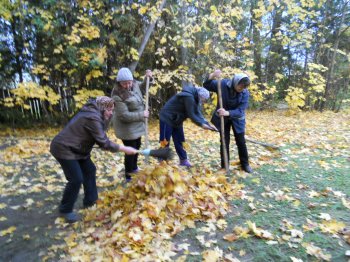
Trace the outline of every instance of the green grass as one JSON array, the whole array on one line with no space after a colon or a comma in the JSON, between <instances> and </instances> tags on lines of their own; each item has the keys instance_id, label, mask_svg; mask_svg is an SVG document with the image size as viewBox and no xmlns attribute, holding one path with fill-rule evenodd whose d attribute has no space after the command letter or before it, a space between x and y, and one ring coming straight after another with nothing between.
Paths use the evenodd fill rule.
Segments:
<instances>
[{"instance_id":1,"label":"green grass","mask_svg":"<svg viewBox=\"0 0 350 262\"><path fill-rule=\"evenodd\" d=\"M201 253L206 250L218 247L226 254L231 254L242 261L291 261L291 256L307 261L319 261L316 257L308 255L300 242L312 243L316 246L321 248L324 253L332 255L332 261L349 261L344 252L350 248L339 233L337 239L330 234L324 233L318 227L312 231L306 231L302 228L307 219L318 223L322 222L320 213L328 213L333 219L346 224L348 228L350 224L349 210L341 202L341 198L336 196L333 192L342 192L348 199L350 191L349 163L345 156L334 156L327 151L315 150L311 153L298 153L299 146L294 145L282 148L282 155L274 160L272 164L260 166L253 174L246 177L237 177L238 182L244 184L248 196L254 198L255 212L249 205L249 201L245 199L239 199L232 201L233 212L225 217L227 224L226 230L212 233L204 233L198 230L204 223L197 223L197 229L188 229L180 233L175 237L174 242L191 243L190 253L185 261L202 261L202 255L191 255L191 251ZM260 239L254 236L247 238L241 238L233 242L223 240L224 235L232 232L235 226L247 227L246 221L251 220L258 227L268 231L281 239L282 235L287 233L282 231L283 221L287 221L292 224L293 228L303 232L304 236L299 243L280 240L277 244L269 245L266 240ZM265 197L261 194L280 191L295 200L277 200L273 197ZM195 237L204 234L207 241L215 239L218 242L208 247L203 246ZM329 165L329 170L322 167L319 161L323 161ZM320 196L310 197L310 192L317 192ZM287 154L292 149L296 150L296 154ZM241 250L245 251L244 255L240 255ZM300 205L294 205L297 201Z\"/></svg>"}]
</instances>

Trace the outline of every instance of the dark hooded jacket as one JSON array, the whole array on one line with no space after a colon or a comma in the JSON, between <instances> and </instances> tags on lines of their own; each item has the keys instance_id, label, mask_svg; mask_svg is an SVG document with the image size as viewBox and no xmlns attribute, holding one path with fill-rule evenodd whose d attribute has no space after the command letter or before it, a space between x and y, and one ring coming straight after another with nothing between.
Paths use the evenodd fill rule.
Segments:
<instances>
[{"instance_id":1,"label":"dark hooded jacket","mask_svg":"<svg viewBox=\"0 0 350 262\"><path fill-rule=\"evenodd\" d=\"M245 88L241 93L235 92L234 88L242 78L246 76L245 74L236 74L233 79L222 79L221 82L222 92L223 108L229 112L229 117L225 118L225 125L232 123L237 133L241 133L245 132L245 123L246 125L245 116L245 112L248 106L249 100L249 91ZM206 80L203 84L204 88L211 92L218 92L218 80ZM219 103L217 103L216 109L211 119L211 121L215 126L220 131L220 117L216 113L217 109L219 109Z\"/></svg>"},{"instance_id":2,"label":"dark hooded jacket","mask_svg":"<svg viewBox=\"0 0 350 262\"><path fill-rule=\"evenodd\" d=\"M168 125L172 127L180 127L187 118L189 118L196 124L200 126L203 124L208 124L208 123L203 116L200 110L200 106L198 94L197 89L194 87L187 86L189 87L184 87L182 91L169 99L163 107L160 112L160 119Z\"/></svg>"},{"instance_id":3,"label":"dark hooded jacket","mask_svg":"<svg viewBox=\"0 0 350 262\"><path fill-rule=\"evenodd\" d=\"M64 128L52 141L50 147L50 151L53 156L57 158L69 160L84 159L89 157L94 144L97 143L102 149L114 152L119 151L119 146L109 140L105 132L106 126L104 119L103 114L98 107L95 100L91 100L74 116Z\"/></svg>"}]
</instances>

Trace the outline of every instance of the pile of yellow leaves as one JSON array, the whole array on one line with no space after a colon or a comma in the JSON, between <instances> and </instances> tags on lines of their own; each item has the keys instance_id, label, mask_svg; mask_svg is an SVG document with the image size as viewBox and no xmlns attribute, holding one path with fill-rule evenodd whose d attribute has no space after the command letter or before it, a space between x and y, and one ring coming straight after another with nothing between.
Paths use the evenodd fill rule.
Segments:
<instances>
[{"instance_id":1,"label":"pile of yellow leaves","mask_svg":"<svg viewBox=\"0 0 350 262\"><path fill-rule=\"evenodd\" d=\"M127 261L132 260L141 261L169 260L175 253L171 244L168 240L174 235L187 227L195 227L195 221L215 221L225 215L230 209L228 201L240 196L240 190L242 186L233 181L228 182L224 173L213 173L208 170L189 170L171 166L163 162L155 167L149 167L138 174L126 188L119 187L113 191L105 192L101 197L97 207L90 208L85 213L84 221L81 225L81 233L74 233L66 239L72 260L117 260Z\"/></svg>"}]
</instances>

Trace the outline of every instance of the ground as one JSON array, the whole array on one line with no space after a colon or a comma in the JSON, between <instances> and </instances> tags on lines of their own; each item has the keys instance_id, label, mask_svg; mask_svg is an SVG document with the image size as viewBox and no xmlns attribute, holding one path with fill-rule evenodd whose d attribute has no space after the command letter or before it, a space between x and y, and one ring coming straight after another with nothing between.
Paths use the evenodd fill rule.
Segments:
<instances>
[{"instance_id":1,"label":"ground","mask_svg":"<svg viewBox=\"0 0 350 262\"><path fill-rule=\"evenodd\" d=\"M349 177L350 163L349 143L350 139L350 121L348 113L297 113L293 114L283 111L262 112L250 111L248 115L247 137L255 141L276 145L279 149L248 142L251 164L254 169L254 174L247 174L239 169L235 146L231 143L233 153L227 180L243 186L235 197L227 198L230 207L224 216L209 220L195 221L195 228L188 228L179 232L170 239L173 252L177 254L171 259L182 261L315 261L323 260L336 261L349 261L350 223L349 213L350 205L350 181ZM57 205L61 196L65 181L59 166L48 152L49 141L59 129L46 129L18 130L5 129L1 131L0 144L0 165L2 172L0 176L0 244L1 248L0 261L58 261L71 261L74 257L72 249L89 244L84 242L86 232L93 229L85 228L80 224L70 226L57 217ZM208 131L204 131L190 123L186 123L185 130L187 140L186 147L194 167L190 171L184 170L188 175L201 174L206 170L214 174L223 174L219 168L218 135ZM122 155L107 153L100 150L94 150L93 157L98 169L98 185L100 194L112 192L120 185L127 191L129 186L123 182L123 174ZM153 147L157 147L157 123L151 123L150 140ZM82 191L75 208L82 212L82 195ZM158 162L151 158L150 166L157 166ZM141 158L140 167L145 170L146 166ZM176 158L168 165L177 166ZM109 131L109 136L116 141L113 133Z\"/></svg>"}]
</instances>

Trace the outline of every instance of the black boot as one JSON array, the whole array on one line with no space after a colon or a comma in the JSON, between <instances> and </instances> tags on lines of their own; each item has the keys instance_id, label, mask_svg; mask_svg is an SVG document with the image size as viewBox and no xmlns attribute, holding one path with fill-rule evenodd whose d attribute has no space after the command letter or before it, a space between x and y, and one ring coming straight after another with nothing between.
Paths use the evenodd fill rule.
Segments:
<instances>
[{"instance_id":1,"label":"black boot","mask_svg":"<svg viewBox=\"0 0 350 262\"><path fill-rule=\"evenodd\" d=\"M254 172L253 171L253 169L248 165L250 164L245 164L247 165L243 165L242 168L245 172L250 173Z\"/></svg>"}]
</instances>

